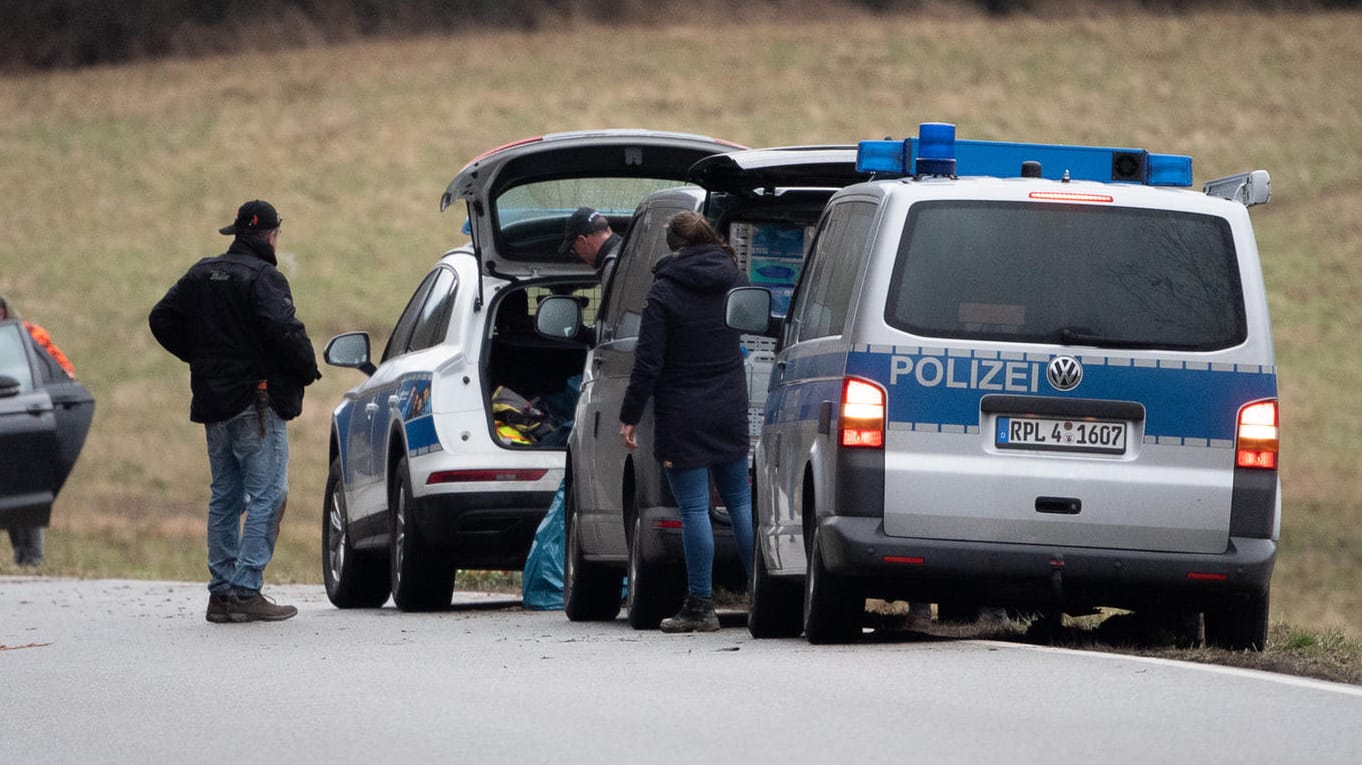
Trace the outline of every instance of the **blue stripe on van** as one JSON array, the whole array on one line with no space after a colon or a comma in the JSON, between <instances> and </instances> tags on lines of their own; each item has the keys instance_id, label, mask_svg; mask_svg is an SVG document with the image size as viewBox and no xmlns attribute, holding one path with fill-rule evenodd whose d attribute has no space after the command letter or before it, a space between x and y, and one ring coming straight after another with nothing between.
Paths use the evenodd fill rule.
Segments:
<instances>
[{"instance_id":1,"label":"blue stripe on van","mask_svg":"<svg viewBox=\"0 0 1362 765\"><path fill-rule=\"evenodd\" d=\"M1085 371L1081 384L1070 392L1055 391L1044 376L1051 354L1008 354L916 348L861 347L789 360L783 378L785 386L768 399L767 421L816 419L821 401L839 399L842 362L846 373L878 382L889 392L889 426L974 431L980 424L979 399L991 393L1138 402L1146 407L1145 438L1199 441L1233 441L1237 411L1245 403L1277 396L1276 373L1273 367L1078 355Z\"/></svg>"}]
</instances>

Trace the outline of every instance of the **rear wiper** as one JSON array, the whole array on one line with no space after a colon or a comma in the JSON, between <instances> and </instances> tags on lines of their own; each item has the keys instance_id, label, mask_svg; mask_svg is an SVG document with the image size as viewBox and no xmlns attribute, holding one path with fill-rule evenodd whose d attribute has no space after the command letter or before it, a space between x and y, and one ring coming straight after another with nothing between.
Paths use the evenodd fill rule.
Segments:
<instances>
[{"instance_id":1,"label":"rear wiper","mask_svg":"<svg viewBox=\"0 0 1362 765\"><path fill-rule=\"evenodd\" d=\"M1065 326L1056 331L1053 335L1055 341L1063 345L1081 345L1101 347L1112 347L1124 345L1127 343L1119 339L1093 333L1088 327L1069 327Z\"/></svg>"}]
</instances>

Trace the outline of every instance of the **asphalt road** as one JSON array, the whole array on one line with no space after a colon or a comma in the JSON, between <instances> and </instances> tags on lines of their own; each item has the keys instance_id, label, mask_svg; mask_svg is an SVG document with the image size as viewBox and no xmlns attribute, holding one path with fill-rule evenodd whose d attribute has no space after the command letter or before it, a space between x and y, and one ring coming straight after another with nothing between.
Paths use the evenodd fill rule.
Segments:
<instances>
[{"instance_id":1,"label":"asphalt road","mask_svg":"<svg viewBox=\"0 0 1362 765\"><path fill-rule=\"evenodd\" d=\"M631 630L622 619L606 624L572 624L559 612L529 612L511 598L459 592L454 610L437 614L403 614L391 608L343 612L330 607L320 586L275 587L267 592L300 608L297 618L276 624L212 625L203 619L207 591L195 583L0 577L0 763L195 762L382 763L817 763L944 762L1058 763L1247 762L1355 763L1362 760L1362 688L1224 667L1009 644L914 637L833 647L813 647L801 640L754 641L737 613L724 614L726 628L714 634L673 636Z\"/></svg>"}]
</instances>

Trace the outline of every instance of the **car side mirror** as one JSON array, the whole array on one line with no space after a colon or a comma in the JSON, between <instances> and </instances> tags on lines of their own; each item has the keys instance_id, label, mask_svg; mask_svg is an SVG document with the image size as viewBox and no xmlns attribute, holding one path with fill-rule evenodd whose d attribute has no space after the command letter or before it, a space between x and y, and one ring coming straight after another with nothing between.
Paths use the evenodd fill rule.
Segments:
<instances>
[{"instance_id":1,"label":"car side mirror","mask_svg":"<svg viewBox=\"0 0 1362 765\"><path fill-rule=\"evenodd\" d=\"M332 366L357 369L367 375L372 375L377 369L370 359L370 341L367 332L351 332L335 336L328 341L323 354L325 362Z\"/></svg>"},{"instance_id":2,"label":"car side mirror","mask_svg":"<svg viewBox=\"0 0 1362 765\"><path fill-rule=\"evenodd\" d=\"M728 327L747 333L774 337L775 331L771 328L779 326L779 318L771 315L772 297L768 289L760 287L738 287L729 291L725 304L725 321Z\"/></svg>"},{"instance_id":3,"label":"car side mirror","mask_svg":"<svg viewBox=\"0 0 1362 765\"><path fill-rule=\"evenodd\" d=\"M576 297L561 295L547 297L538 304L535 320L535 328L537 333L544 337L557 340L574 339L582 328L582 308Z\"/></svg>"},{"instance_id":4,"label":"car side mirror","mask_svg":"<svg viewBox=\"0 0 1362 765\"><path fill-rule=\"evenodd\" d=\"M12 377L4 375L0 375L0 398L10 398L18 395L21 389L21 385L20 381Z\"/></svg>"}]
</instances>

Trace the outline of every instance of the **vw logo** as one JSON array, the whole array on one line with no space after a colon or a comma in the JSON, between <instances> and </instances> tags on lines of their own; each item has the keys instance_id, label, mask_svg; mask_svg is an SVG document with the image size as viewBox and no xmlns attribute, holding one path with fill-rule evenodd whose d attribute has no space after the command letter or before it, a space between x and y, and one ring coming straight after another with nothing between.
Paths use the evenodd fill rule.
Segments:
<instances>
[{"instance_id":1,"label":"vw logo","mask_svg":"<svg viewBox=\"0 0 1362 765\"><path fill-rule=\"evenodd\" d=\"M1048 363L1046 375L1049 382L1055 389L1062 391L1072 390L1078 386L1083 376L1083 367L1076 358L1069 356L1057 356Z\"/></svg>"}]
</instances>

